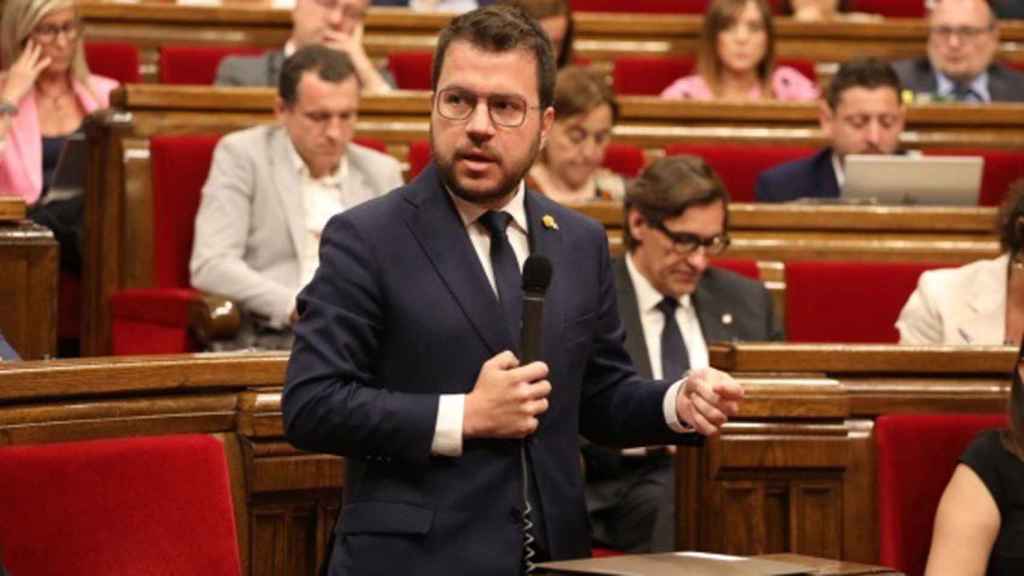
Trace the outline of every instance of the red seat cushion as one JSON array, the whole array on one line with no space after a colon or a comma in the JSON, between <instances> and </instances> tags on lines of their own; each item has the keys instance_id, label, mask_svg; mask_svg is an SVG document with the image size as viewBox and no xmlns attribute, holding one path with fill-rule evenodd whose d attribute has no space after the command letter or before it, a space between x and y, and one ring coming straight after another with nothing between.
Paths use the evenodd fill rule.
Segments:
<instances>
[{"instance_id":1,"label":"red seat cushion","mask_svg":"<svg viewBox=\"0 0 1024 576\"><path fill-rule=\"evenodd\" d=\"M696 62L692 56L623 56L615 59L613 63L613 88L616 94L623 95L658 95L673 82L677 79L692 73Z\"/></svg>"},{"instance_id":2,"label":"red seat cushion","mask_svg":"<svg viewBox=\"0 0 1024 576\"><path fill-rule=\"evenodd\" d=\"M643 149L633 145L624 143L611 142L606 149L605 157L602 165L609 170L628 178L633 178L639 175L646 163Z\"/></svg>"},{"instance_id":3,"label":"red seat cushion","mask_svg":"<svg viewBox=\"0 0 1024 576\"><path fill-rule=\"evenodd\" d=\"M620 0L570 0L571 9L575 12L659 13L684 14L703 14L711 0L631 0L627 2Z\"/></svg>"},{"instance_id":4,"label":"red seat cushion","mask_svg":"<svg viewBox=\"0 0 1024 576\"><path fill-rule=\"evenodd\" d=\"M827 261L792 261L785 264L785 316L787 341L796 342L892 343L898 342L898 333L894 325L901 309L915 288L920 274L943 264L908 262L849 262Z\"/></svg>"},{"instance_id":5,"label":"red seat cushion","mask_svg":"<svg viewBox=\"0 0 1024 576\"><path fill-rule=\"evenodd\" d=\"M926 16L925 0L851 0L851 11L873 13L889 17L908 18L922 18Z\"/></svg>"},{"instance_id":6,"label":"red seat cushion","mask_svg":"<svg viewBox=\"0 0 1024 576\"><path fill-rule=\"evenodd\" d=\"M1005 414L896 414L879 416L874 427L877 459L877 501L879 517L879 563L912 576L922 576L926 564L938 502L955 468L961 454L978 432L985 429L1006 427L1007 421Z\"/></svg>"},{"instance_id":7,"label":"red seat cushion","mask_svg":"<svg viewBox=\"0 0 1024 576\"><path fill-rule=\"evenodd\" d=\"M734 202L753 202L757 178L761 172L782 163L812 155L818 150L814 147L806 146L733 143L713 143L677 143L666 147L666 155L689 154L702 157L720 177Z\"/></svg>"},{"instance_id":8,"label":"red seat cushion","mask_svg":"<svg viewBox=\"0 0 1024 576\"><path fill-rule=\"evenodd\" d=\"M265 48L238 46L198 46L162 45L159 53L160 63L160 82L166 84L191 85L212 85L216 77L216 72L220 62L224 57L232 55L253 55L263 53Z\"/></svg>"},{"instance_id":9,"label":"red seat cushion","mask_svg":"<svg viewBox=\"0 0 1024 576\"><path fill-rule=\"evenodd\" d=\"M240 564L228 470L223 445L211 436L201 435L155 436L0 448L0 492L6 496L0 510L0 538L5 566L15 575L52 576L74 574L78 576L193 574L217 576L239 576Z\"/></svg>"},{"instance_id":10,"label":"red seat cushion","mask_svg":"<svg viewBox=\"0 0 1024 576\"><path fill-rule=\"evenodd\" d=\"M101 42L87 41L84 46L86 61L92 73L108 77L116 80L122 84L138 83L140 79L139 55L137 47L133 44L126 42Z\"/></svg>"},{"instance_id":11,"label":"red seat cushion","mask_svg":"<svg viewBox=\"0 0 1024 576\"><path fill-rule=\"evenodd\" d=\"M397 88L405 90L430 90L433 58L433 53L428 51L411 51L409 52L391 52L388 57L388 66L395 81Z\"/></svg>"},{"instance_id":12,"label":"red seat cushion","mask_svg":"<svg viewBox=\"0 0 1024 576\"><path fill-rule=\"evenodd\" d=\"M939 148L925 150L926 154L933 155L952 155L981 156L985 159L979 199L979 206L997 206L1002 202L1011 183L1024 177L1024 151L983 148Z\"/></svg>"}]
</instances>

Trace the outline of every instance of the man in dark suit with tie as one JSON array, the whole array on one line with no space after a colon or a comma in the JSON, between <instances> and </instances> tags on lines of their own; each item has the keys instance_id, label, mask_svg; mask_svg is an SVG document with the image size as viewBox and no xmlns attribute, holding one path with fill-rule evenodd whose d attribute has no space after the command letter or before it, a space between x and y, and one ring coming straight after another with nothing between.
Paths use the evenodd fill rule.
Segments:
<instances>
[{"instance_id":1,"label":"man in dark suit with tie","mask_svg":"<svg viewBox=\"0 0 1024 576\"><path fill-rule=\"evenodd\" d=\"M989 0L935 0L928 17L929 31L926 57L913 58L893 63L905 88L914 93L915 101L956 101L974 103L1006 101L1024 101L1024 74L994 61L999 48L999 32L998 21Z\"/></svg>"},{"instance_id":2,"label":"man in dark suit with tie","mask_svg":"<svg viewBox=\"0 0 1024 576\"><path fill-rule=\"evenodd\" d=\"M657 160L629 187L625 203L625 257L612 262L619 310L626 332L626 348L642 376L668 380L678 379L686 370L708 367L708 344L720 341L755 341L782 340L782 334L774 319L771 296L761 283L720 268L709 267L711 257L720 254L729 245L727 220L728 196L717 174L700 158L693 156L672 156ZM631 552L664 552L674 549L675 513L672 450L661 447L613 449L590 444L583 447L587 478L586 495L596 543Z\"/></svg>"},{"instance_id":3,"label":"man in dark suit with tie","mask_svg":"<svg viewBox=\"0 0 1024 576\"><path fill-rule=\"evenodd\" d=\"M901 82L889 64L875 58L850 60L841 65L825 94L819 110L819 123L825 136L831 141L830 146L809 157L785 163L765 171L759 175L755 195L758 202L785 202L804 198L833 199L839 197L844 178L843 163L847 154L893 154L899 151L899 138L905 124L905 107L901 99Z\"/></svg>"},{"instance_id":4,"label":"man in dark suit with tie","mask_svg":"<svg viewBox=\"0 0 1024 576\"><path fill-rule=\"evenodd\" d=\"M318 272L298 298L299 317L282 403L286 435L296 447L346 456L346 484L329 571L330 575L522 574L527 538L535 560L588 556L590 543L579 456L579 432L594 441L627 446L684 443L714 432L735 412L743 391L727 374L707 369L673 383L639 378L624 348L605 231L597 223L525 189L523 179L553 124L554 62L547 36L521 9L503 6L480 9L456 18L441 32L434 61L431 136L434 163L409 185L335 216L324 231ZM517 357L521 295L519 272L527 255L544 255L554 272L544 299L542 360L523 365Z\"/></svg>"}]
</instances>

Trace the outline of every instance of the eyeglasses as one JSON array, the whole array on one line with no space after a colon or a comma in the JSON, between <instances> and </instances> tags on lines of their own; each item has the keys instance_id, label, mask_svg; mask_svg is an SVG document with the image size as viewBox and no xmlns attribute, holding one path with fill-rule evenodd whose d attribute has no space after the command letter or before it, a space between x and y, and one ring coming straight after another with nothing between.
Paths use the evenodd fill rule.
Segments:
<instances>
[{"instance_id":1,"label":"eyeglasses","mask_svg":"<svg viewBox=\"0 0 1024 576\"><path fill-rule=\"evenodd\" d=\"M332 12L340 7L344 18L352 20L361 21L365 18L366 11L351 4L347 4L342 0L313 0L316 4L326 11Z\"/></svg>"},{"instance_id":2,"label":"eyeglasses","mask_svg":"<svg viewBox=\"0 0 1024 576\"><path fill-rule=\"evenodd\" d=\"M45 44L54 43L62 32L66 39L70 42L77 40L82 30L82 26L80 20L71 20L60 26L54 25L43 25L38 27L32 32L32 36L38 43Z\"/></svg>"},{"instance_id":3,"label":"eyeglasses","mask_svg":"<svg viewBox=\"0 0 1024 576\"><path fill-rule=\"evenodd\" d=\"M525 99L517 95L501 94L486 95L486 104L490 119L495 125L510 128L515 128L524 124L528 110L539 109L539 106L530 106ZM469 91L455 88L451 88L440 91L436 99L437 112L443 117L450 120L461 121L468 119L476 109L481 96Z\"/></svg>"},{"instance_id":4,"label":"eyeglasses","mask_svg":"<svg viewBox=\"0 0 1024 576\"><path fill-rule=\"evenodd\" d=\"M652 226L660 231L668 237L672 242L675 249L680 252L686 254L690 254L703 247L707 255L718 255L725 251L731 243L730 237L726 234L717 235L709 238L703 238L697 235L685 232L678 232L670 230L665 226L663 222L652 222Z\"/></svg>"},{"instance_id":5,"label":"eyeglasses","mask_svg":"<svg viewBox=\"0 0 1024 576\"><path fill-rule=\"evenodd\" d=\"M930 34L943 41L949 41L955 36L965 41L971 41L975 40L994 29L994 25L992 24L983 27L975 26L935 26L930 28Z\"/></svg>"}]
</instances>

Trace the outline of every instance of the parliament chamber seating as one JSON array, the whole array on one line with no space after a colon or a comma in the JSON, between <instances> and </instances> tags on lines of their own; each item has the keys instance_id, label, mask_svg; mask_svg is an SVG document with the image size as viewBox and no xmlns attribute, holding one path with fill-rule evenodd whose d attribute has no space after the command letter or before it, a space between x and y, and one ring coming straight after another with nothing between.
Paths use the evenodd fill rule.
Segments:
<instances>
[{"instance_id":1,"label":"parliament chamber seating","mask_svg":"<svg viewBox=\"0 0 1024 576\"><path fill-rule=\"evenodd\" d=\"M211 134L194 135L158 136L151 139L150 148L152 167L153 215L152 287L120 289L111 296L112 352L116 355L186 352L200 350L200 334L195 334L194 319L209 305L202 295L190 286L189 260L191 256L195 216L199 206L202 187L208 174L213 152L220 136Z\"/></svg>"},{"instance_id":2,"label":"parliament chamber seating","mask_svg":"<svg viewBox=\"0 0 1024 576\"><path fill-rule=\"evenodd\" d=\"M925 0L851 0L851 11L865 12L878 14L890 18L924 18L926 14Z\"/></svg>"},{"instance_id":3,"label":"parliament chamber seating","mask_svg":"<svg viewBox=\"0 0 1024 576\"><path fill-rule=\"evenodd\" d=\"M668 14L703 14L710 0L632 0L625 2L618 0L570 0L571 9L575 12L643 13Z\"/></svg>"},{"instance_id":4,"label":"parliament chamber seating","mask_svg":"<svg viewBox=\"0 0 1024 576\"><path fill-rule=\"evenodd\" d=\"M675 55L673 56L621 56L614 59L612 73L612 83L615 93L619 95L658 95L677 79L693 73L696 67L696 58L691 55ZM810 60L779 58L775 64L793 67L806 77L814 81L818 80L815 62Z\"/></svg>"},{"instance_id":5,"label":"parliament chamber seating","mask_svg":"<svg viewBox=\"0 0 1024 576\"><path fill-rule=\"evenodd\" d=\"M899 340L894 324L904 304L912 293L922 272L942 265L918 262L843 262L801 261L785 263L785 314L786 340L792 342L876 343L894 343Z\"/></svg>"},{"instance_id":6,"label":"parliament chamber seating","mask_svg":"<svg viewBox=\"0 0 1024 576\"><path fill-rule=\"evenodd\" d=\"M944 414L919 414L892 414L880 416L875 423L878 487L877 501L879 518L878 540L880 553L879 562L911 576L923 576L929 551L935 515L940 498L956 467L959 457L976 435L982 430L1007 427L1006 413L980 414L948 413Z\"/></svg>"},{"instance_id":7,"label":"parliament chamber seating","mask_svg":"<svg viewBox=\"0 0 1024 576\"><path fill-rule=\"evenodd\" d=\"M750 143L704 143L694 142L667 145L665 151L666 155L690 154L702 157L713 170L718 174L734 202L754 202L757 179L761 172L782 163L812 155L818 150L814 147L806 146L777 145Z\"/></svg>"},{"instance_id":8,"label":"parliament chamber seating","mask_svg":"<svg viewBox=\"0 0 1024 576\"><path fill-rule=\"evenodd\" d=\"M0 554L7 569L14 575L54 576L73 574L78 576L196 574L215 576L239 576L241 568L229 473L223 444L211 435L180 434L163 436L123 438L0 447L0 492L6 496L0 510Z\"/></svg>"},{"instance_id":9,"label":"parliament chamber seating","mask_svg":"<svg viewBox=\"0 0 1024 576\"><path fill-rule=\"evenodd\" d=\"M227 56L238 55L255 55L263 53L265 48L225 45L164 45L159 48L159 81L163 84L212 85L215 81L217 69L221 60Z\"/></svg>"},{"instance_id":10,"label":"parliament chamber seating","mask_svg":"<svg viewBox=\"0 0 1024 576\"><path fill-rule=\"evenodd\" d=\"M396 87L402 90L430 90L433 58L433 53L429 51L399 51L388 54L388 68L394 78Z\"/></svg>"},{"instance_id":11,"label":"parliament chamber seating","mask_svg":"<svg viewBox=\"0 0 1024 576\"><path fill-rule=\"evenodd\" d=\"M102 42L89 40L84 45L86 60L91 72L117 80L120 84L136 83L140 81L140 60L138 48L129 42Z\"/></svg>"}]
</instances>

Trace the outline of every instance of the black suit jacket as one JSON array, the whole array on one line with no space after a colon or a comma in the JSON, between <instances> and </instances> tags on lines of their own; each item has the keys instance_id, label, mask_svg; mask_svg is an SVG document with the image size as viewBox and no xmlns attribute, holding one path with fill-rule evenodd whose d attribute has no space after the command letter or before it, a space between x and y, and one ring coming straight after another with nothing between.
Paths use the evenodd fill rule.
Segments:
<instances>
[{"instance_id":1,"label":"black suit jacket","mask_svg":"<svg viewBox=\"0 0 1024 576\"><path fill-rule=\"evenodd\" d=\"M725 269L709 267L700 281L692 297L704 338L707 343L735 341L778 341L783 339L782 331L775 321L771 296L763 284ZM616 258L613 265L619 313L626 333L626 347L639 373L646 378L652 377L651 363L647 349L636 294L624 258ZM607 481L621 475L621 452L593 445L586 445L583 451L586 462L588 480Z\"/></svg>"},{"instance_id":2,"label":"black suit jacket","mask_svg":"<svg viewBox=\"0 0 1024 576\"><path fill-rule=\"evenodd\" d=\"M298 298L299 317L282 403L287 438L301 449L339 454L347 458L345 495L330 574L518 574L522 549L520 442L509 440L467 440L458 459L430 455L440 394L469 393L485 360L513 346L516 336L500 319L503 313L451 200L441 186L436 167L430 166L409 185L335 216L324 229L319 270ZM596 442L629 445L671 443L696 436L674 434L665 423L661 405L669 384L640 379L625 352L605 231L600 224L529 190L525 199L532 251L549 257L555 273L545 298L543 351L553 389L538 431L525 443L531 457L548 538L547 549L554 560L589 555L590 543L579 458L579 432Z\"/></svg>"},{"instance_id":3,"label":"black suit jacket","mask_svg":"<svg viewBox=\"0 0 1024 576\"><path fill-rule=\"evenodd\" d=\"M926 56L894 62L893 67L899 77L904 89L911 90L915 95L934 95L937 90L937 81L933 67ZM988 68L989 80L988 88L992 102L1006 101L1015 102L1024 101L1024 74L1001 64L994 63Z\"/></svg>"},{"instance_id":4,"label":"black suit jacket","mask_svg":"<svg viewBox=\"0 0 1024 576\"><path fill-rule=\"evenodd\" d=\"M756 188L756 200L760 202L782 202L791 201L801 198L838 198L840 192L832 162L832 148L825 148L812 156L788 162L765 171L759 175Z\"/></svg>"}]
</instances>

